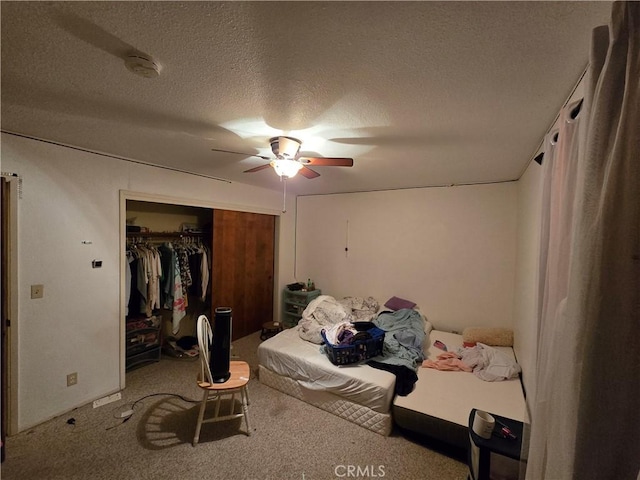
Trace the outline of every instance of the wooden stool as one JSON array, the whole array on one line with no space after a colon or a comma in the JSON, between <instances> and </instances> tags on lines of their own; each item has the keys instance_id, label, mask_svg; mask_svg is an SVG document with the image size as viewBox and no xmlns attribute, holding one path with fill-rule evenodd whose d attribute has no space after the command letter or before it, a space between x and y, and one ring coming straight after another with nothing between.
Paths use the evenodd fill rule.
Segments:
<instances>
[{"instance_id":1,"label":"wooden stool","mask_svg":"<svg viewBox=\"0 0 640 480\"><path fill-rule=\"evenodd\" d=\"M270 337L275 335L283 330L281 322L267 322L262 325L262 330L260 336L261 340L265 340Z\"/></svg>"}]
</instances>

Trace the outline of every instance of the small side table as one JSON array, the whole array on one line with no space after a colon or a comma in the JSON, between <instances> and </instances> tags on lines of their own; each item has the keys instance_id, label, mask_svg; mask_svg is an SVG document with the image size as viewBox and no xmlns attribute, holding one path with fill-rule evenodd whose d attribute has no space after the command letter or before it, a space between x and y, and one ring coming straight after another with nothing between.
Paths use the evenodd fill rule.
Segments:
<instances>
[{"instance_id":1,"label":"small side table","mask_svg":"<svg viewBox=\"0 0 640 480\"><path fill-rule=\"evenodd\" d=\"M267 322L262 325L262 329L260 337L262 341L275 335L283 330L282 324L279 322L275 322Z\"/></svg>"},{"instance_id":2,"label":"small side table","mask_svg":"<svg viewBox=\"0 0 640 480\"><path fill-rule=\"evenodd\" d=\"M478 436L472 428L476 410L474 407L469 414L469 428L470 446L468 455L469 471L469 480L489 480L492 476L492 472L497 469L501 470L498 478L517 479L522 444L523 422L511 419L488 412L497 420L492 437L488 440ZM516 436L514 440L503 438L499 433L501 428L501 424L506 425Z\"/></svg>"}]
</instances>

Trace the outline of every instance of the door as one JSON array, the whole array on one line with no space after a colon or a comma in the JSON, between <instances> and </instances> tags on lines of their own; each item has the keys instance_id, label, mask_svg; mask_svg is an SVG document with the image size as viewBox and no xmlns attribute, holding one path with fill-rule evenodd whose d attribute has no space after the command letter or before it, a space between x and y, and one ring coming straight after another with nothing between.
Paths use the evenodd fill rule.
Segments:
<instances>
[{"instance_id":1,"label":"door","mask_svg":"<svg viewBox=\"0 0 640 480\"><path fill-rule=\"evenodd\" d=\"M212 299L212 312L215 308L224 306L232 308L232 341L261 329L262 324L273 320L275 216L269 215L216 209L213 213Z\"/></svg>"}]
</instances>

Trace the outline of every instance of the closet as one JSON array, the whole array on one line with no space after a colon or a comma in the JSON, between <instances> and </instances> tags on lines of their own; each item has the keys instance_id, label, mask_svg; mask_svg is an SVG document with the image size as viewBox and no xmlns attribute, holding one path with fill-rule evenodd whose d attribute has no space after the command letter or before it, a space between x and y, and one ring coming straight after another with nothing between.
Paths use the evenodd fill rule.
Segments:
<instances>
[{"instance_id":1,"label":"closet","mask_svg":"<svg viewBox=\"0 0 640 480\"><path fill-rule=\"evenodd\" d=\"M261 214L133 200L126 200L126 253L128 269L125 279L126 369L130 370L149 362L158 361L162 353L177 356L195 355L195 327L198 316L205 313L210 319L215 307L228 306L232 308L232 341L261 329L262 323L273 320L275 216Z\"/></svg>"}]
</instances>

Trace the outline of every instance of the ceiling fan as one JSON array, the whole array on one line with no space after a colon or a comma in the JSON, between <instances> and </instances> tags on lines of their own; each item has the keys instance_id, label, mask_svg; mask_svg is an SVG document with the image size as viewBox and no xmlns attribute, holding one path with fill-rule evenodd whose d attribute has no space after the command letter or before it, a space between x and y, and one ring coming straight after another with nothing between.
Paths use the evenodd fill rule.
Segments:
<instances>
[{"instance_id":1,"label":"ceiling fan","mask_svg":"<svg viewBox=\"0 0 640 480\"><path fill-rule=\"evenodd\" d=\"M299 155L302 142L296 138L285 136L279 136L270 138L271 149L276 158L266 164L246 170L244 173L253 173L267 168L272 167L279 176L283 178L292 178L299 172L303 176L311 180L321 175L307 166L340 166L349 167L353 166L353 158L347 158L304 157ZM265 160L270 160L267 156L217 149L211 149L215 151L259 157Z\"/></svg>"}]
</instances>

